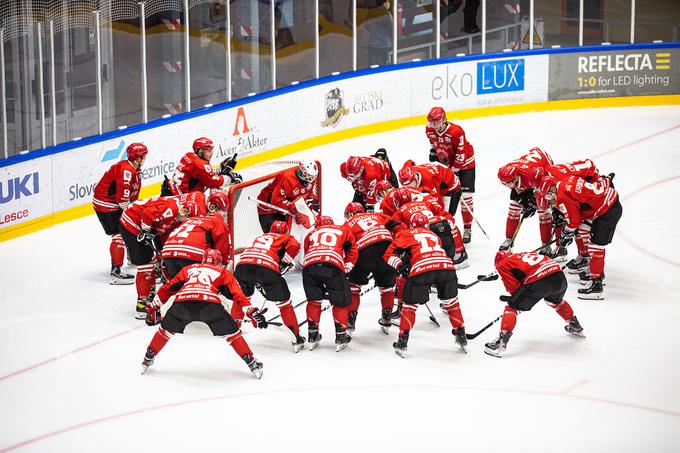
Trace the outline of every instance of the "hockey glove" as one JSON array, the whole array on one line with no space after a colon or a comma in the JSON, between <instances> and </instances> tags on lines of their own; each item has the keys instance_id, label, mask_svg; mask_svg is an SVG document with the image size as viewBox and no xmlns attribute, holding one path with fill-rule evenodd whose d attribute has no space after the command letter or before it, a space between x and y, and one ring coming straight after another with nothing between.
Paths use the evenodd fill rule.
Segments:
<instances>
[{"instance_id":1,"label":"hockey glove","mask_svg":"<svg viewBox=\"0 0 680 453\"><path fill-rule=\"evenodd\" d=\"M500 301L508 303L511 299L511 296L509 295L501 295L499 298Z\"/></svg>"},{"instance_id":2,"label":"hockey glove","mask_svg":"<svg viewBox=\"0 0 680 453\"><path fill-rule=\"evenodd\" d=\"M560 210L552 208L552 225L553 229L556 229L566 224L566 219L565 219L563 214Z\"/></svg>"},{"instance_id":3,"label":"hockey glove","mask_svg":"<svg viewBox=\"0 0 680 453\"><path fill-rule=\"evenodd\" d=\"M237 163L237 157L238 153L233 154L235 155L225 158L220 164L220 168L219 173L222 175L227 175L232 173Z\"/></svg>"},{"instance_id":4,"label":"hockey glove","mask_svg":"<svg viewBox=\"0 0 680 453\"><path fill-rule=\"evenodd\" d=\"M399 276L406 277L407 277L410 271L410 265L403 263L396 269Z\"/></svg>"},{"instance_id":5,"label":"hockey glove","mask_svg":"<svg viewBox=\"0 0 680 453\"><path fill-rule=\"evenodd\" d=\"M534 199L527 197L521 200L522 214L525 219L531 217L536 213L537 207Z\"/></svg>"},{"instance_id":6,"label":"hockey glove","mask_svg":"<svg viewBox=\"0 0 680 453\"><path fill-rule=\"evenodd\" d=\"M154 232L148 231L142 231L138 236L137 238L138 242L139 242L153 249L155 249L154 238L155 240L156 235Z\"/></svg>"},{"instance_id":7,"label":"hockey glove","mask_svg":"<svg viewBox=\"0 0 680 453\"><path fill-rule=\"evenodd\" d=\"M289 262L281 262L279 267L281 276L283 276L289 271L294 268L294 264Z\"/></svg>"},{"instance_id":8,"label":"hockey glove","mask_svg":"<svg viewBox=\"0 0 680 453\"><path fill-rule=\"evenodd\" d=\"M243 182L243 178L239 173L235 172L232 172L227 175L231 178L231 183L232 185L239 184Z\"/></svg>"},{"instance_id":9,"label":"hockey glove","mask_svg":"<svg viewBox=\"0 0 680 453\"><path fill-rule=\"evenodd\" d=\"M485 275L478 275L477 278L478 280L483 281L493 281L498 279L499 277L500 276L496 273L491 273L493 274Z\"/></svg>"},{"instance_id":10,"label":"hockey glove","mask_svg":"<svg viewBox=\"0 0 680 453\"><path fill-rule=\"evenodd\" d=\"M161 321L160 311L158 306L153 306L151 303L146 306L147 315L145 321L148 326L153 326L159 324Z\"/></svg>"},{"instance_id":11,"label":"hockey glove","mask_svg":"<svg viewBox=\"0 0 680 453\"><path fill-rule=\"evenodd\" d=\"M574 237L575 233L575 230L570 230L566 228L562 231L562 232L560 236L560 246L562 247L566 247L573 242Z\"/></svg>"},{"instance_id":12,"label":"hockey glove","mask_svg":"<svg viewBox=\"0 0 680 453\"><path fill-rule=\"evenodd\" d=\"M389 158L388 158L386 150L383 148L379 148L374 155L374 157L375 157L384 161L385 161L389 162Z\"/></svg>"},{"instance_id":13,"label":"hockey glove","mask_svg":"<svg viewBox=\"0 0 680 453\"><path fill-rule=\"evenodd\" d=\"M438 160L437 153L435 149L433 148L430 149L429 158L429 162L437 162Z\"/></svg>"},{"instance_id":14,"label":"hockey glove","mask_svg":"<svg viewBox=\"0 0 680 453\"><path fill-rule=\"evenodd\" d=\"M246 315L250 320L252 324L255 328L259 328L266 329L268 325L264 315L268 309L266 308L261 311L254 307L252 307L247 310Z\"/></svg>"},{"instance_id":15,"label":"hockey glove","mask_svg":"<svg viewBox=\"0 0 680 453\"><path fill-rule=\"evenodd\" d=\"M365 208L365 212L368 213L374 213L374 205L366 205Z\"/></svg>"}]
</instances>

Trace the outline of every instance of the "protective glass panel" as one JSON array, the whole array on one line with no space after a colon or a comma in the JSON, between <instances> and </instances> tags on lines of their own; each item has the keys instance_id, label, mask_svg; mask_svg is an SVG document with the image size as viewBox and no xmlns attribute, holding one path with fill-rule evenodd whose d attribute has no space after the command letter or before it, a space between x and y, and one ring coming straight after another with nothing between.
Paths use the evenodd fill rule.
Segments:
<instances>
[{"instance_id":1,"label":"protective glass panel","mask_svg":"<svg viewBox=\"0 0 680 453\"><path fill-rule=\"evenodd\" d=\"M453 56L461 54L481 53L481 34L480 30L481 22L481 15L480 0L448 0L444 2L440 2L440 22L441 56Z\"/></svg>"},{"instance_id":2,"label":"protective glass panel","mask_svg":"<svg viewBox=\"0 0 680 453\"><path fill-rule=\"evenodd\" d=\"M399 0L397 11L398 17L397 37L398 51L398 62L411 61L415 59L430 59L436 57L435 42L435 23L433 19L435 15L435 10L433 0Z\"/></svg>"},{"instance_id":3,"label":"protective glass panel","mask_svg":"<svg viewBox=\"0 0 680 453\"><path fill-rule=\"evenodd\" d=\"M238 1L230 4L232 28L232 99L245 97L250 93L257 93L272 89L271 64L271 4L257 1Z\"/></svg>"},{"instance_id":4,"label":"protective glass panel","mask_svg":"<svg viewBox=\"0 0 680 453\"><path fill-rule=\"evenodd\" d=\"M357 0L357 69L364 68L374 65L384 66L391 63L391 56L393 44L393 29L392 6L391 2L384 0Z\"/></svg>"},{"instance_id":5,"label":"protective glass panel","mask_svg":"<svg viewBox=\"0 0 680 453\"><path fill-rule=\"evenodd\" d=\"M353 16L351 0L343 1L319 0L319 24L320 34L319 71L321 76L329 75L334 72L342 72L351 71L353 63L352 58L353 33L352 26Z\"/></svg>"},{"instance_id":6,"label":"protective glass panel","mask_svg":"<svg viewBox=\"0 0 680 453\"><path fill-rule=\"evenodd\" d=\"M277 87L285 86L294 81L301 81L315 78L315 0L277 0L275 4L275 13L277 76Z\"/></svg>"},{"instance_id":7,"label":"protective glass panel","mask_svg":"<svg viewBox=\"0 0 680 453\"><path fill-rule=\"evenodd\" d=\"M584 3L584 45L598 45L603 42L618 43L630 43L630 30L631 0L591 0Z\"/></svg>"},{"instance_id":8,"label":"protective glass panel","mask_svg":"<svg viewBox=\"0 0 680 453\"><path fill-rule=\"evenodd\" d=\"M521 40L521 6L518 1L502 2L495 2L487 1L486 40L486 52L498 52L504 49L519 49ZM465 8L468 8L467 1Z\"/></svg>"},{"instance_id":9,"label":"protective glass panel","mask_svg":"<svg viewBox=\"0 0 680 453\"><path fill-rule=\"evenodd\" d=\"M636 1L635 20L635 42L651 42L655 40L661 40L665 42L678 41L680 38L679 32L680 26L680 4L675 0L663 0L654 2Z\"/></svg>"},{"instance_id":10,"label":"protective glass panel","mask_svg":"<svg viewBox=\"0 0 680 453\"><path fill-rule=\"evenodd\" d=\"M226 3L222 0L212 0L210 1L196 1L190 2L189 18L190 26L190 36L189 41L191 64L191 109L201 108L207 104L217 104L227 101L226 43L225 38L227 26Z\"/></svg>"}]
</instances>

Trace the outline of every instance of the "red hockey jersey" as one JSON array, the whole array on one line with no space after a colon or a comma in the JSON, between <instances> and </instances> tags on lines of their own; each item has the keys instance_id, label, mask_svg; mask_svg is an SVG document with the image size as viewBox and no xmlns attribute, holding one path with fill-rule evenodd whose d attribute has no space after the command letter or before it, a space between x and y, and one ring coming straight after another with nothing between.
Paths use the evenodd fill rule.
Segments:
<instances>
[{"instance_id":1,"label":"red hockey jersey","mask_svg":"<svg viewBox=\"0 0 680 453\"><path fill-rule=\"evenodd\" d=\"M437 132L434 128L426 125L426 135L432 147L436 150L438 161L443 164L452 168L457 172L461 170L467 170L475 167L475 163L474 150L472 146L466 139L463 129L459 126L453 123L449 122L446 129L441 133Z\"/></svg>"},{"instance_id":2,"label":"red hockey jersey","mask_svg":"<svg viewBox=\"0 0 680 453\"><path fill-rule=\"evenodd\" d=\"M452 217L449 213L443 210L439 204L434 203L430 200L424 201L414 201L401 206L398 211L393 214L392 219L396 221L405 224L407 228L410 225L412 216L417 213L424 214L429 220L430 224L438 222L445 219L451 221Z\"/></svg>"},{"instance_id":3,"label":"red hockey jersey","mask_svg":"<svg viewBox=\"0 0 680 453\"><path fill-rule=\"evenodd\" d=\"M399 254L406 252L410 257L411 267L409 277L436 270L455 270L453 262L443 249L440 238L428 228L421 227L418 227L407 230L403 230L396 235L392 243L386 251L383 258L389 265L397 269L401 266L402 262Z\"/></svg>"},{"instance_id":4,"label":"red hockey jersey","mask_svg":"<svg viewBox=\"0 0 680 453\"><path fill-rule=\"evenodd\" d=\"M422 187L403 187L409 192L411 201L421 201L431 203L439 204L439 200L436 193L434 194L430 193L430 189ZM387 215L392 216L399 208L396 201L396 190L394 189L389 191L380 204L380 208L381 212Z\"/></svg>"},{"instance_id":5,"label":"red hockey jersey","mask_svg":"<svg viewBox=\"0 0 680 453\"><path fill-rule=\"evenodd\" d=\"M339 268L345 272L349 272L353 267L356 262L358 255L357 245L354 237L349 228L345 225L326 225L318 228L310 232L306 237L304 241L304 248L305 254L303 267L318 263L329 263Z\"/></svg>"},{"instance_id":6,"label":"red hockey jersey","mask_svg":"<svg viewBox=\"0 0 680 453\"><path fill-rule=\"evenodd\" d=\"M577 228L585 220L593 220L602 215L615 203L618 198L618 193L611 185L609 178L601 177L593 182L586 182L584 179L577 176L571 176L565 180L558 182L557 188L556 205L559 210L564 214L568 229L573 230Z\"/></svg>"},{"instance_id":7,"label":"red hockey jersey","mask_svg":"<svg viewBox=\"0 0 680 453\"><path fill-rule=\"evenodd\" d=\"M510 294L514 294L521 284L529 284L554 273L561 272L561 266L550 258L546 256L528 252L524 252L509 255L496 263L496 268L501 278L506 289Z\"/></svg>"},{"instance_id":8,"label":"red hockey jersey","mask_svg":"<svg viewBox=\"0 0 680 453\"><path fill-rule=\"evenodd\" d=\"M351 231L355 239L359 250L381 241L392 241L392 236L386 226L391 219L387 215L380 213L358 213L344 223Z\"/></svg>"},{"instance_id":9,"label":"red hockey jersey","mask_svg":"<svg viewBox=\"0 0 680 453\"><path fill-rule=\"evenodd\" d=\"M130 232L138 236L141 231L154 231L161 237L165 236L180 223L178 219L180 204L178 197L152 197L132 204L125 208L120 219L121 226L125 228Z\"/></svg>"},{"instance_id":10,"label":"red hockey jersey","mask_svg":"<svg viewBox=\"0 0 680 453\"><path fill-rule=\"evenodd\" d=\"M131 203L137 200L141 186L141 171L135 167L129 160L124 160L115 164L109 168L94 188L93 203L95 211L100 212L114 212L125 208Z\"/></svg>"},{"instance_id":11,"label":"red hockey jersey","mask_svg":"<svg viewBox=\"0 0 680 453\"><path fill-rule=\"evenodd\" d=\"M280 261L291 263L300 250L300 245L296 239L289 234L269 233L265 233L254 240L251 246L245 249L239 256L238 264L253 264L265 267L275 271L279 273L280 267Z\"/></svg>"},{"instance_id":12,"label":"red hockey jersey","mask_svg":"<svg viewBox=\"0 0 680 453\"><path fill-rule=\"evenodd\" d=\"M208 213L207 210L207 198L205 192L191 192L187 193L184 193L179 196L180 202L184 205L188 201L194 202L198 206L199 216L204 216Z\"/></svg>"},{"instance_id":13,"label":"red hockey jersey","mask_svg":"<svg viewBox=\"0 0 680 453\"><path fill-rule=\"evenodd\" d=\"M536 147L531 149L528 153L511 162L510 165L514 165L517 169L519 177L519 185L515 188L518 192L522 192L527 189L537 188L541 182L536 180L533 170L536 168L541 167L546 169L553 165L552 158L545 152Z\"/></svg>"},{"instance_id":14,"label":"red hockey jersey","mask_svg":"<svg viewBox=\"0 0 680 453\"><path fill-rule=\"evenodd\" d=\"M547 172L558 181L564 180L573 175L580 177L588 181L599 179L599 172L593 161L589 159L575 161L570 163L553 165L546 167Z\"/></svg>"},{"instance_id":15,"label":"red hockey jersey","mask_svg":"<svg viewBox=\"0 0 680 453\"><path fill-rule=\"evenodd\" d=\"M227 265L230 255L230 240L229 229L222 217L215 212L208 216L191 218L173 230L164 244L162 252L163 259L172 258L178 258L201 262L205 251L210 248L219 250L223 258L223 264Z\"/></svg>"},{"instance_id":16,"label":"red hockey jersey","mask_svg":"<svg viewBox=\"0 0 680 453\"><path fill-rule=\"evenodd\" d=\"M292 212L291 206L297 198L302 197L306 200L315 199L318 197L316 190L316 181L308 185L303 185L297 177L295 173L297 167L292 167L281 172L263 189L258 196L258 200L266 202ZM276 213L277 211L262 205L258 205L258 214L263 215Z\"/></svg>"},{"instance_id":17,"label":"red hockey jersey","mask_svg":"<svg viewBox=\"0 0 680 453\"><path fill-rule=\"evenodd\" d=\"M208 188L219 188L225 183L224 176L215 173L209 162L204 160L193 152L188 152L180 160L169 182L170 189L174 195L186 193L194 191L203 192Z\"/></svg>"},{"instance_id":18,"label":"red hockey jersey","mask_svg":"<svg viewBox=\"0 0 680 453\"><path fill-rule=\"evenodd\" d=\"M244 295L239 285L231 273L220 266L208 263L197 263L183 268L175 277L161 287L157 294L163 304L175 293L176 295L174 302L197 301L216 303L222 303L220 295L232 300L242 307L251 305L248 298Z\"/></svg>"},{"instance_id":19,"label":"red hockey jersey","mask_svg":"<svg viewBox=\"0 0 680 453\"><path fill-rule=\"evenodd\" d=\"M380 159L373 157L360 157L364 168L360 177L354 180L348 177L346 169L346 161L340 165L341 176L351 182L354 189L362 194L366 203L372 205L377 202L375 187L378 181L383 180L389 181L391 175L391 171L388 163Z\"/></svg>"}]
</instances>

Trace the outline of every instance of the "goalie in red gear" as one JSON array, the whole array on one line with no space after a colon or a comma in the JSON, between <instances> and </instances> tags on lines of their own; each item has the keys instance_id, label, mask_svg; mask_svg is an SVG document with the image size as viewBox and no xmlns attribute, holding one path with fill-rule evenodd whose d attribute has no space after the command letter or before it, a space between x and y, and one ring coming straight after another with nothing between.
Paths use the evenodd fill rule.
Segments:
<instances>
[{"instance_id":1,"label":"goalie in red gear","mask_svg":"<svg viewBox=\"0 0 680 453\"><path fill-rule=\"evenodd\" d=\"M191 322L200 321L208 325L213 335L225 339L258 379L261 378L263 364L254 358L253 353L243 337L235 321L224 308L220 296L223 296L242 306L248 306L249 302L231 273L219 265L223 261L220 252L209 248L202 263L193 264L181 270L175 277L160 288L156 297L147 307L147 324L152 325L157 324L159 319L159 309L171 296L176 294L173 304L162 319L161 324L147 348L143 363L143 372L154 363L155 358L171 338L177 333L183 333L186 326ZM255 327L266 327L266 321L257 308L251 308L247 312Z\"/></svg>"},{"instance_id":2,"label":"goalie in red gear","mask_svg":"<svg viewBox=\"0 0 680 453\"><path fill-rule=\"evenodd\" d=\"M463 205L461 210L464 229L463 236L465 244L471 241L471 227L473 220L473 194L475 190L475 164L474 147L467 141L464 130L458 125L447 121L446 114L442 107L433 107L428 115L428 123L426 127L426 134L431 146L429 158L430 162L439 162L453 169L460 181L462 188L462 197Z\"/></svg>"},{"instance_id":3,"label":"goalie in red gear","mask_svg":"<svg viewBox=\"0 0 680 453\"><path fill-rule=\"evenodd\" d=\"M109 168L94 188L93 205L96 214L106 234L111 237L111 243L109 248L111 259L110 284L132 284L134 276L125 273L121 268L124 262L125 250L125 244L120 232L120 218L125 208L131 203L137 200L141 186L141 168L148 152L147 147L140 143L132 143L126 149L127 159L120 161Z\"/></svg>"},{"instance_id":4,"label":"goalie in red gear","mask_svg":"<svg viewBox=\"0 0 680 453\"><path fill-rule=\"evenodd\" d=\"M208 188L216 189L226 184L232 184L242 182L241 176L232 171L236 165L236 155L226 158L220 165L219 173L214 171L210 163L213 153L214 146L212 140L201 136L195 140L192 147L193 151L187 153L181 158L170 179L166 177L161 188L161 196L167 196L184 194L190 192L204 192Z\"/></svg>"},{"instance_id":5,"label":"goalie in red gear","mask_svg":"<svg viewBox=\"0 0 680 453\"><path fill-rule=\"evenodd\" d=\"M144 319L146 313L145 308L155 284L154 274L154 264L156 257L167 237L173 229L190 217L198 214L198 206L192 202L187 202L183 207L178 197L154 197L142 201L138 201L130 205L124 210L120 220L121 224L121 234L129 252L131 262L137 266L136 285L137 292L136 319Z\"/></svg>"},{"instance_id":6,"label":"goalie in red gear","mask_svg":"<svg viewBox=\"0 0 680 453\"><path fill-rule=\"evenodd\" d=\"M273 222L278 220L287 221L288 215L292 215L298 223L308 228L313 221L307 217L304 213L299 211L296 203L301 200L309 205L318 206L318 198L317 181L319 170L315 161L302 159L296 167L292 167L281 172L260 192L257 199L262 203L258 203L258 217L263 232L269 232Z\"/></svg>"},{"instance_id":7,"label":"goalie in red gear","mask_svg":"<svg viewBox=\"0 0 680 453\"><path fill-rule=\"evenodd\" d=\"M388 335L391 324L392 309L395 298L394 290L396 275L396 271L383 260L383 255L392 241L392 235L389 230L397 223L388 216L380 213L365 213L362 204L355 202L350 202L345 209L345 225L350 229L356 240L358 251L358 257L355 265L349 273L348 278L350 284L351 298L348 317L348 332L354 333L360 300L361 286L368 284L369 275L371 274L380 292L381 310L381 317L378 322L383 332Z\"/></svg>"},{"instance_id":8,"label":"goalie in red gear","mask_svg":"<svg viewBox=\"0 0 680 453\"><path fill-rule=\"evenodd\" d=\"M235 268L234 275L246 296L250 299L256 287L260 289L266 300L275 302L280 311L283 322L291 331L295 337L293 348L296 353L303 349L305 340L299 333L298 321L290 300L290 292L286 280L282 277L290 268L294 267L294 258L300 250L300 244L289 233L287 224L282 221L274 221L269 233L265 233L255 239L250 246L239 255L239 261Z\"/></svg>"},{"instance_id":9,"label":"goalie in red gear","mask_svg":"<svg viewBox=\"0 0 680 453\"><path fill-rule=\"evenodd\" d=\"M520 223L520 218L528 218L538 211L539 219L540 238L543 246L538 253L550 256L552 252L550 245L552 230L552 218L551 211L544 206L537 206L537 201L535 189L538 185L536 168L541 168L545 169L553 164L552 158L545 152L537 148L532 148L528 153L500 168L497 175L502 185L510 189L510 204L506 224L506 238L499 248L501 250L508 250L512 248Z\"/></svg>"},{"instance_id":10,"label":"goalie in red gear","mask_svg":"<svg viewBox=\"0 0 680 453\"><path fill-rule=\"evenodd\" d=\"M423 187L428 189L437 196L440 205L445 208L444 197L449 198L449 203L448 212L454 216L462 194L462 190L460 182L454 171L450 168L438 163L429 163L420 165L416 165L413 160L407 160L403 167L399 172L399 178L400 182L403 186L416 187Z\"/></svg>"},{"instance_id":11,"label":"goalie in red gear","mask_svg":"<svg viewBox=\"0 0 680 453\"><path fill-rule=\"evenodd\" d=\"M442 247L440 238L428 228L428 219L424 214L416 213L411 218L410 229L398 233L384 255L384 260L401 274L407 276L404 285L403 304L398 341L393 344L396 353L404 358L407 348L410 332L414 325L418 305L428 303L431 286L435 286L442 305L449 317L456 343L465 351L467 340L465 334L464 322L458 299L457 277L454 264Z\"/></svg>"},{"instance_id":12,"label":"goalie in red gear","mask_svg":"<svg viewBox=\"0 0 680 453\"><path fill-rule=\"evenodd\" d=\"M392 174L388 162L375 157L368 157L350 156L347 161L341 164L340 168L341 176L350 182L355 191L353 201L362 204L367 212L373 212L374 206L377 202L376 185L379 181L390 181Z\"/></svg>"},{"instance_id":13,"label":"goalie in red gear","mask_svg":"<svg viewBox=\"0 0 680 453\"><path fill-rule=\"evenodd\" d=\"M571 307L564 297L567 287L567 281L558 263L546 256L533 253L521 253L513 254L508 251L500 251L496 254L495 263L496 269L501 278L506 289L510 296L501 296L501 301L507 303L503 313L499 337L494 341L485 344L485 353L497 357L501 357L513 332L515 326L518 313L530 310L543 298L567 324L564 330L575 336L584 337L583 330Z\"/></svg>"},{"instance_id":14,"label":"goalie in red gear","mask_svg":"<svg viewBox=\"0 0 680 453\"><path fill-rule=\"evenodd\" d=\"M343 350L352 339L347 332L348 316L348 308L351 302L350 290L346 275L354 268L358 255L356 241L350 229L344 225L334 225L332 218L325 216L318 216L316 224L316 228L307 235L304 241L303 288L308 301L306 310L308 325L308 339L310 351L317 347L321 338L319 327L322 299L328 299L332 306L336 335L335 342L337 351Z\"/></svg>"}]
</instances>

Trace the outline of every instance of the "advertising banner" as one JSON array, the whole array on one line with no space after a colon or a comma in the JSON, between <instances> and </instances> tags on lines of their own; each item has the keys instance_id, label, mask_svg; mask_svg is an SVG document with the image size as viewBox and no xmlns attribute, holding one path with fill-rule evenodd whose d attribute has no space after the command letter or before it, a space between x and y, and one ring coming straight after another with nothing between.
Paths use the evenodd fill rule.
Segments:
<instances>
[{"instance_id":1,"label":"advertising banner","mask_svg":"<svg viewBox=\"0 0 680 453\"><path fill-rule=\"evenodd\" d=\"M668 49L649 49L589 52L585 53L559 53L550 55L549 100L650 95L677 94L680 90L680 49L670 48Z\"/></svg>"},{"instance_id":2,"label":"advertising banner","mask_svg":"<svg viewBox=\"0 0 680 453\"><path fill-rule=\"evenodd\" d=\"M49 157L32 161L24 162L12 166L0 168L0 229L9 228L17 225L52 213L52 189L51 185L52 177Z\"/></svg>"}]
</instances>

